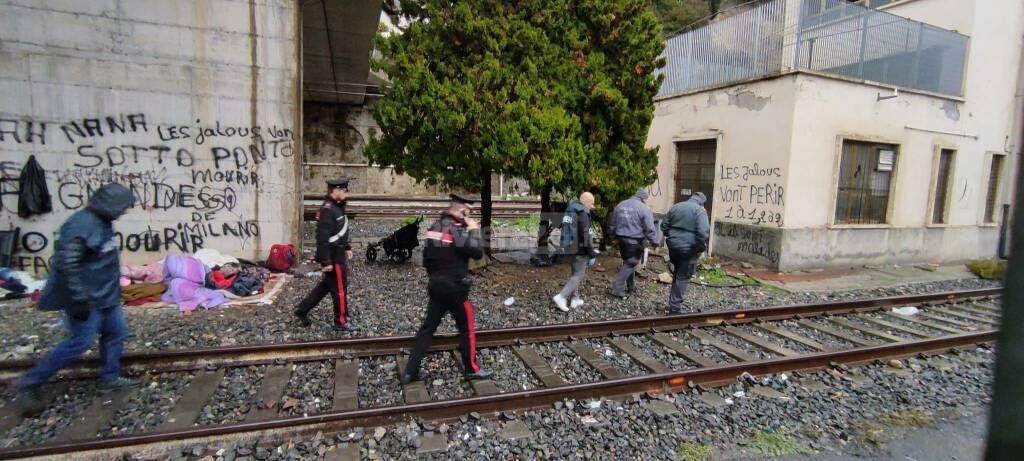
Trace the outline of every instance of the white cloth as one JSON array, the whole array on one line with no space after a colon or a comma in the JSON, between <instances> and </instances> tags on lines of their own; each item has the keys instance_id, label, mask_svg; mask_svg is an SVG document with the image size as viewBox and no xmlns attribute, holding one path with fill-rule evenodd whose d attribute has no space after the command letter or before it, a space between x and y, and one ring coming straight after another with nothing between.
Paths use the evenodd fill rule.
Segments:
<instances>
[{"instance_id":1,"label":"white cloth","mask_svg":"<svg viewBox=\"0 0 1024 461\"><path fill-rule=\"evenodd\" d=\"M197 251L193 256L204 264L206 267L211 268L221 266L228 264L240 264L237 258L225 255L219 252L218 250L210 248L205 248Z\"/></svg>"}]
</instances>

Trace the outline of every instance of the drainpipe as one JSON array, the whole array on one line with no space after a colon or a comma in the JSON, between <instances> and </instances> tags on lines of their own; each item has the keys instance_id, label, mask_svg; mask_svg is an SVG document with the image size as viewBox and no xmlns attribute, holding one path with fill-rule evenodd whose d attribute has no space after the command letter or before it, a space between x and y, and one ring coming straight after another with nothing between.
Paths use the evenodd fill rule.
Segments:
<instances>
[{"instance_id":1,"label":"drainpipe","mask_svg":"<svg viewBox=\"0 0 1024 461\"><path fill-rule=\"evenodd\" d=\"M1017 89L1015 97L1015 105L1014 122L1011 126L1009 153L1010 153L1010 170L1006 188L1009 192L1003 196L1012 196L1019 180L1020 164L1024 143L1024 47L1022 47L1019 64ZM1008 260L1011 241L1010 234L1011 208L1018 204L1012 201L1003 205L998 248L998 258ZM1024 42L1024 35L1021 40Z\"/></svg>"}]
</instances>

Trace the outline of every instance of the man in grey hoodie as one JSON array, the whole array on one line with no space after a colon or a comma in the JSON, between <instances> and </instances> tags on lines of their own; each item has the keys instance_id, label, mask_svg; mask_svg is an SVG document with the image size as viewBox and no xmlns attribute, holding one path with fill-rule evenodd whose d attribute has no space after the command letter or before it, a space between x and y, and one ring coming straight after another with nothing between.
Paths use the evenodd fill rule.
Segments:
<instances>
[{"instance_id":1,"label":"man in grey hoodie","mask_svg":"<svg viewBox=\"0 0 1024 461\"><path fill-rule=\"evenodd\" d=\"M653 213L645 203L649 195L645 189L639 189L632 197L619 203L614 210L611 219L611 231L618 241L620 253L623 263L610 291L611 295L620 298L625 298L627 294L635 292L634 272L643 255L645 240L656 246L660 244L658 232L654 224Z\"/></svg>"},{"instance_id":2,"label":"man in grey hoodie","mask_svg":"<svg viewBox=\"0 0 1024 461\"><path fill-rule=\"evenodd\" d=\"M684 297L700 256L706 249L710 231L708 214L703 206L706 201L705 194L696 191L688 200L678 203L671 207L660 223L660 228L665 236L673 269L673 279L669 299L669 314L684 314Z\"/></svg>"}]
</instances>

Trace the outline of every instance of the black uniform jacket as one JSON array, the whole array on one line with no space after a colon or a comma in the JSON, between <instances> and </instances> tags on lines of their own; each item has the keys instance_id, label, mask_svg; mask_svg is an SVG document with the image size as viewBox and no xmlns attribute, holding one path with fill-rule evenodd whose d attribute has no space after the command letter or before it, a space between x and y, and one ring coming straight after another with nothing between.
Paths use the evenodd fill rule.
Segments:
<instances>
[{"instance_id":1,"label":"black uniform jacket","mask_svg":"<svg viewBox=\"0 0 1024 461\"><path fill-rule=\"evenodd\" d=\"M480 259L483 254L479 229L468 230L466 224L462 218L451 214L446 211L441 216L439 220L432 224L426 233L423 254L423 262L429 276L430 284L436 288L445 290L456 289L468 289L470 284L468 273L468 262L470 258Z\"/></svg>"},{"instance_id":2,"label":"black uniform jacket","mask_svg":"<svg viewBox=\"0 0 1024 461\"><path fill-rule=\"evenodd\" d=\"M351 249L350 241L351 227L348 219L344 212L344 202L338 203L331 200L326 200L317 214L316 250L315 259L321 265L346 264L345 252Z\"/></svg>"}]
</instances>

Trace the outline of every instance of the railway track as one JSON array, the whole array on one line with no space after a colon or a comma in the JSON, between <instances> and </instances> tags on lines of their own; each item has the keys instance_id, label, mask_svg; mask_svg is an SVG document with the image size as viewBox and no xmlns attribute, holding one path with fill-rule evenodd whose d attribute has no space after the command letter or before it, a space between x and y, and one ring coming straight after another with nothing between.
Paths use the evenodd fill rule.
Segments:
<instances>
[{"instance_id":1,"label":"railway track","mask_svg":"<svg viewBox=\"0 0 1024 461\"><path fill-rule=\"evenodd\" d=\"M346 210L348 214L357 218L390 219L398 219L421 214L431 216L439 213L448 207L449 203L447 199L386 197L353 197L348 200ZM536 201L524 200L493 200L492 216L497 219L508 219L527 216L540 212L540 203ZM323 200L323 197L307 196L303 199L304 215L307 219L312 219Z\"/></svg>"},{"instance_id":2,"label":"railway track","mask_svg":"<svg viewBox=\"0 0 1024 461\"><path fill-rule=\"evenodd\" d=\"M151 447L156 445L219 438L251 437L255 434L301 432L383 424L412 415L428 419L444 419L474 412L486 413L540 407L562 399L618 396L644 392L673 392L698 384L708 386L728 384L744 373L755 375L824 368L838 363L855 364L920 354L934 354L996 340L1000 309L993 303L1000 290L991 289L659 317L478 331L478 347L516 362L519 373L499 371L495 380L474 381L468 389L458 380L425 381L401 386L397 379L405 358L398 354L412 344L409 336L383 337L126 354L126 366L151 373L189 373L189 384L155 430L108 438L96 438L100 428L113 416L126 396L100 396L71 424L45 444L0 449L0 459ZM198 426L194 424L215 393L230 368L261 366L256 400L270 405L251 405L243 420ZM333 364L331 403L321 413L290 417L278 404L286 393L296 364L317 362ZM456 365L454 336L441 336L433 348L442 363ZM9 403L0 418L2 432L23 423ZM25 368L27 361L0 362L0 371L10 375ZM890 307L917 305L922 311L913 317L894 314ZM568 361L587 364L584 375L564 374ZM369 394L384 393L395 397L394 404L376 405ZM359 384L369 376L387 376L381 389ZM81 376L89 376L89 368L74 371Z\"/></svg>"}]
</instances>

